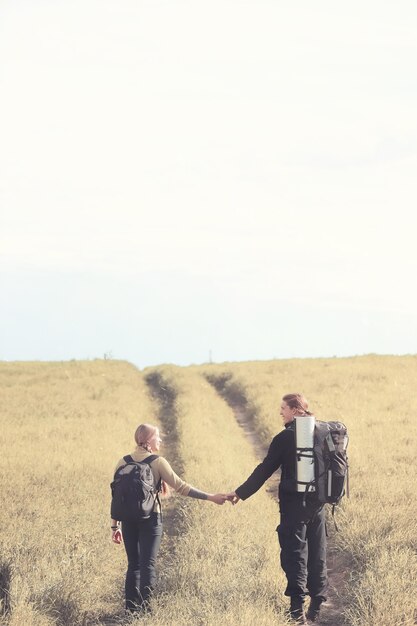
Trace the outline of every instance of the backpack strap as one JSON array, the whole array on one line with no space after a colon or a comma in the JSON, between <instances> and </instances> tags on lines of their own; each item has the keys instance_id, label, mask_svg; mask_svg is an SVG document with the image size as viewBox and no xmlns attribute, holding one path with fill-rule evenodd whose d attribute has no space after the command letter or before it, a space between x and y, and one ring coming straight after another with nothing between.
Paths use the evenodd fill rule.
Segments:
<instances>
[{"instance_id":1,"label":"backpack strap","mask_svg":"<svg viewBox=\"0 0 417 626\"><path fill-rule=\"evenodd\" d=\"M332 507L332 516L336 531L337 531L338 533L339 529L336 522L335 515L335 504L333 504Z\"/></svg>"},{"instance_id":2,"label":"backpack strap","mask_svg":"<svg viewBox=\"0 0 417 626\"><path fill-rule=\"evenodd\" d=\"M301 484L306 484L305 490L303 496L302 505L305 509L306 505L306 502L307 496L310 490L314 485L315 481L315 479L314 479L308 483L303 483ZM299 483L300 485L300 481L296 481Z\"/></svg>"},{"instance_id":3,"label":"backpack strap","mask_svg":"<svg viewBox=\"0 0 417 626\"><path fill-rule=\"evenodd\" d=\"M161 522L162 520L162 506L160 501L159 494L161 490L162 478L161 480L161 476L156 487L156 496L155 500L158 502L161 518ZM146 463L150 465L153 461L160 457L158 456L160 455L153 454L148 457L142 461L142 462Z\"/></svg>"},{"instance_id":4,"label":"backpack strap","mask_svg":"<svg viewBox=\"0 0 417 626\"><path fill-rule=\"evenodd\" d=\"M151 455L142 461L139 462L144 463L151 464L155 459L159 458L159 455ZM137 461L135 461L131 455L127 455L123 457L123 460L127 463L137 463Z\"/></svg>"},{"instance_id":5,"label":"backpack strap","mask_svg":"<svg viewBox=\"0 0 417 626\"><path fill-rule=\"evenodd\" d=\"M330 432L325 439L330 453L335 452L335 446L332 438L330 434Z\"/></svg>"},{"instance_id":6,"label":"backpack strap","mask_svg":"<svg viewBox=\"0 0 417 626\"><path fill-rule=\"evenodd\" d=\"M159 457L159 455L153 454L146 458L142 461L141 462L145 463L150 464Z\"/></svg>"},{"instance_id":7,"label":"backpack strap","mask_svg":"<svg viewBox=\"0 0 417 626\"><path fill-rule=\"evenodd\" d=\"M154 454L152 455L151 455L142 461L142 462L146 463L150 465L152 462L158 458L159 458L159 455ZM161 483L162 479L160 478L157 485L157 492L159 495L159 491L161 490ZM161 512L162 510L161 504L159 501L159 496L157 496L159 504L160 504Z\"/></svg>"},{"instance_id":8,"label":"backpack strap","mask_svg":"<svg viewBox=\"0 0 417 626\"><path fill-rule=\"evenodd\" d=\"M349 499L349 466L347 466L346 479L346 494Z\"/></svg>"}]
</instances>

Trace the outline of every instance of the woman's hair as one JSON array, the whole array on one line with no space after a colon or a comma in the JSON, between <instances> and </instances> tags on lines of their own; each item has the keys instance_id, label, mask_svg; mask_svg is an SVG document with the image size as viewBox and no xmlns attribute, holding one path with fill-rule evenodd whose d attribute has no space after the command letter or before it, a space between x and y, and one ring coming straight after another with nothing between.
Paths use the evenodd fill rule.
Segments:
<instances>
[{"instance_id":1,"label":"woman's hair","mask_svg":"<svg viewBox=\"0 0 417 626\"><path fill-rule=\"evenodd\" d=\"M138 426L135 432L134 438L137 445L147 450L148 452L152 452L148 442L151 437L155 434L158 429L159 428L150 424L142 424ZM161 492L163 497L168 497L171 495L170 488L165 482L164 480L161 480Z\"/></svg>"},{"instance_id":2,"label":"woman's hair","mask_svg":"<svg viewBox=\"0 0 417 626\"><path fill-rule=\"evenodd\" d=\"M296 393L291 393L283 396L282 400L286 402L289 407L293 409L296 409L299 414L304 415L313 415L308 409L308 403L306 399L302 394Z\"/></svg>"},{"instance_id":3,"label":"woman's hair","mask_svg":"<svg viewBox=\"0 0 417 626\"><path fill-rule=\"evenodd\" d=\"M148 442L151 437L155 434L158 429L157 427L150 424L142 424L138 426L135 432L134 438L137 445L142 447L146 449L151 452Z\"/></svg>"}]
</instances>

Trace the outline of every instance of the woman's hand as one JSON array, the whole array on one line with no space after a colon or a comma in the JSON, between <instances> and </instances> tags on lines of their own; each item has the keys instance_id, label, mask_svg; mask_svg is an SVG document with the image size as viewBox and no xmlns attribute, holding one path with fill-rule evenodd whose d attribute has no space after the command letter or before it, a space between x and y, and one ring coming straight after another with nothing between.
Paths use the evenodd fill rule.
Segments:
<instances>
[{"instance_id":1,"label":"woman's hand","mask_svg":"<svg viewBox=\"0 0 417 626\"><path fill-rule=\"evenodd\" d=\"M123 540L121 530L119 527L118 529L114 530L112 530L112 541L117 544L121 544Z\"/></svg>"},{"instance_id":2,"label":"woman's hand","mask_svg":"<svg viewBox=\"0 0 417 626\"><path fill-rule=\"evenodd\" d=\"M208 500L215 503L219 505L223 505L227 499L227 498L226 494L223 494L219 493L217 494L209 494L208 496Z\"/></svg>"}]
</instances>

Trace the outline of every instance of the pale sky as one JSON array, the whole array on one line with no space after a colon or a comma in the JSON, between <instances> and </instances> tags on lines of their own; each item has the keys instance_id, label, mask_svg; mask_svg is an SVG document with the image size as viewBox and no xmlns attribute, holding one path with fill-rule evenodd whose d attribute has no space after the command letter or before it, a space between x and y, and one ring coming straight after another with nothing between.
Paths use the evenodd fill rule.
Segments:
<instances>
[{"instance_id":1,"label":"pale sky","mask_svg":"<svg viewBox=\"0 0 417 626\"><path fill-rule=\"evenodd\" d=\"M416 237L417 229L417 4L413 1L333 1L141 0L0 0L0 141L1 265L0 360L59 360L102 357L105 353L138 365L274 358L417 353Z\"/></svg>"}]
</instances>

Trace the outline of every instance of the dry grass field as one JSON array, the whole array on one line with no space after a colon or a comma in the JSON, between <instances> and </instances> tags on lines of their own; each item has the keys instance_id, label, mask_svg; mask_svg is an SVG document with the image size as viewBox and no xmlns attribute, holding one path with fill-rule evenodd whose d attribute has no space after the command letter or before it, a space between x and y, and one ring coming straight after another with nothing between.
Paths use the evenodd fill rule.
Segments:
<instances>
[{"instance_id":1,"label":"dry grass field","mask_svg":"<svg viewBox=\"0 0 417 626\"><path fill-rule=\"evenodd\" d=\"M417 624L417 500L415 491L417 426L417 400L414 390L417 373L417 357L368 356L342 359L312 359L241 363L206 366L202 371L211 378L220 382L231 401L245 404L255 428L266 444L281 427L278 408L281 397L286 393L300 391L306 395L318 419L339 419L349 427L350 499L345 499L337 514L340 532L332 533L331 542L337 550L340 567L344 572L346 590L339 600L346 623L355 626L391 626Z\"/></svg>"},{"instance_id":2,"label":"dry grass field","mask_svg":"<svg viewBox=\"0 0 417 626\"><path fill-rule=\"evenodd\" d=\"M219 381L228 398L243 406L261 440L266 444L281 428L278 406L284 392L303 391L319 419L342 419L350 430L351 495L338 512L339 534L330 527L332 544L346 591L340 599L340 624L355 626L408 626L417 622L416 501L414 490L417 403L412 386L417 374L417 357L369 357L239 363L184 368L165 366L139 371L128 363L113 361L46 363L0 363L2 454L0 460L1 479L0 618L1 626L83 626L136 623L123 616L124 549L110 542L109 527L110 482L116 460L133 449L133 433L137 424L146 420L160 425L166 445L161 450L181 476L195 487L208 491L231 490L243 481L258 461L230 406L207 379ZM284 578L280 570L276 526L279 518L276 504L264 489L235 507L173 496L165 504L165 533L159 561L159 586L152 605L152 614L139 620L147 626L252 625L285 626Z\"/></svg>"},{"instance_id":3,"label":"dry grass field","mask_svg":"<svg viewBox=\"0 0 417 626\"><path fill-rule=\"evenodd\" d=\"M14 626L45 626L55 624L82 624L116 610L121 604L121 591L124 556L121 551L114 550L109 538L109 485L114 466L122 451L131 451L134 429L140 417L152 415L152 409L145 385L133 366L111 361L0 364L2 454L0 459L2 506L0 512L1 535L0 562L1 572L2 622Z\"/></svg>"}]
</instances>

